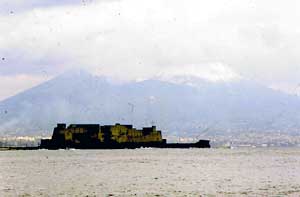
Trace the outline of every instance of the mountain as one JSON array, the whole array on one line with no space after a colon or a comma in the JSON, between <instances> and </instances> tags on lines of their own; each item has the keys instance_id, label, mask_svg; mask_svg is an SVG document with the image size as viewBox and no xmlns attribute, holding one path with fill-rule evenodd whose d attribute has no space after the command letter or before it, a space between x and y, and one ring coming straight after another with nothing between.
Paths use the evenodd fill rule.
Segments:
<instances>
[{"instance_id":1,"label":"mountain","mask_svg":"<svg viewBox=\"0 0 300 197\"><path fill-rule=\"evenodd\" d=\"M244 79L224 82L211 82L195 77L178 77L166 80L157 78L137 82L117 83L106 77L95 76L82 71L63 74L53 79L17 95L0 102L0 135L35 135L39 134L49 135L57 122L113 124L117 122L121 123L132 124L137 127L156 125L168 135L178 135L191 136L218 133L228 133L257 131L262 132L276 132L295 133L300 127L300 98L279 92Z\"/></svg>"}]
</instances>

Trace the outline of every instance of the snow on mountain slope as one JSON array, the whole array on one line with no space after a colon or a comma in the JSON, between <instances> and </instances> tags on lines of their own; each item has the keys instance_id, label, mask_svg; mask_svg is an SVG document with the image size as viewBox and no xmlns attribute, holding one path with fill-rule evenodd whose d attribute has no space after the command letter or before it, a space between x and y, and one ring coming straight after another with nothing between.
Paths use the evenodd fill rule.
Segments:
<instances>
[{"instance_id":1,"label":"snow on mountain slope","mask_svg":"<svg viewBox=\"0 0 300 197\"><path fill-rule=\"evenodd\" d=\"M208 82L212 83L213 82L217 83L230 82L235 82L243 79L241 75L236 72L229 67L220 63L215 63L213 64L208 64L204 66L194 65L188 65L177 67L166 68L162 69L162 71L153 78L155 78L164 81L166 81L174 83L183 83L189 85L195 86L200 82Z\"/></svg>"}]
</instances>

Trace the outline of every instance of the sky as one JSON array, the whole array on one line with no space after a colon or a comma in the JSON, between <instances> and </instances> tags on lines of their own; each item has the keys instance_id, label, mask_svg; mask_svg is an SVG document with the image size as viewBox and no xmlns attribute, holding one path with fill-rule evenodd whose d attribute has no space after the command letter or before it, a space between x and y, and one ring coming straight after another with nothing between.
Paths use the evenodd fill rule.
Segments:
<instances>
[{"instance_id":1,"label":"sky","mask_svg":"<svg viewBox=\"0 0 300 197\"><path fill-rule=\"evenodd\" d=\"M84 69L100 75L105 75L127 80L144 79L167 73L186 74L195 74L213 81L226 80L243 77L289 93L293 93L300 90L300 33L299 12L300 2L296 0L282 1L260 0L213 0L209 1L199 0L182 1L176 0L68 0L0 0L0 101L72 69Z\"/></svg>"}]
</instances>

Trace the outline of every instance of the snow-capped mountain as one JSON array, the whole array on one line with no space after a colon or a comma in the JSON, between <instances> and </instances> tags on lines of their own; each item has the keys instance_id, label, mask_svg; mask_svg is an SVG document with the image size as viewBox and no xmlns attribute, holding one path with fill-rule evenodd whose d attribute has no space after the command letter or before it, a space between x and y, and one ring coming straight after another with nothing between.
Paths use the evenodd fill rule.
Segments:
<instances>
[{"instance_id":1,"label":"snow-capped mountain","mask_svg":"<svg viewBox=\"0 0 300 197\"><path fill-rule=\"evenodd\" d=\"M121 123L132 124L137 127L148 126L154 124L166 134L185 135L197 135L205 132L212 133L251 132L249 131L269 132L281 130L283 132L297 132L300 128L300 102L299 98L282 93L238 77L237 80L230 80L214 82L195 76L186 75L182 77L175 75L167 80L158 78L136 82L116 83L108 78L96 76L81 71L66 73L51 80L1 102L0 107L0 135L50 134L56 122L113 124L117 122Z\"/></svg>"},{"instance_id":2,"label":"snow-capped mountain","mask_svg":"<svg viewBox=\"0 0 300 197\"><path fill-rule=\"evenodd\" d=\"M220 63L215 63L213 64L208 64L204 66L194 65L187 65L179 67L174 67L161 69L161 71L153 78L160 80L169 82L189 85L193 86L197 86L204 82L217 83L232 82L236 82L241 80L244 78L240 74L236 72L229 67Z\"/></svg>"}]
</instances>

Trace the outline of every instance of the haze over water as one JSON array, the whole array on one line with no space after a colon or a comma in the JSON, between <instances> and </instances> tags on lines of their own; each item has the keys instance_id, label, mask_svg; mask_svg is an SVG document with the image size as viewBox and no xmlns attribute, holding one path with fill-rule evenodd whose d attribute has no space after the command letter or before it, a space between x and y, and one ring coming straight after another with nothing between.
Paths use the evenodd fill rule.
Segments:
<instances>
[{"instance_id":1,"label":"haze over water","mask_svg":"<svg viewBox=\"0 0 300 197\"><path fill-rule=\"evenodd\" d=\"M201 195L206 196L300 196L300 148L238 148L236 149L146 149L124 150L67 150L51 151L47 150L29 151L0 151L0 196L197 196Z\"/></svg>"}]
</instances>

